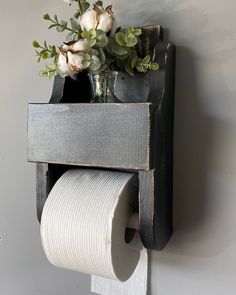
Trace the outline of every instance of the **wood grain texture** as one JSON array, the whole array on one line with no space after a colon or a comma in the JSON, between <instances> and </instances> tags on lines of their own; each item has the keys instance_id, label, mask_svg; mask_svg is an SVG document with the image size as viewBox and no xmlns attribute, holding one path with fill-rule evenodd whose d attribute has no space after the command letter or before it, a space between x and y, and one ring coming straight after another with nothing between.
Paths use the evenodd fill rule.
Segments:
<instances>
[{"instance_id":1,"label":"wood grain texture","mask_svg":"<svg viewBox=\"0 0 236 295\"><path fill-rule=\"evenodd\" d=\"M30 126L28 130L28 160L35 162L42 162L96 167L117 168L143 170L150 170L150 113L151 103L142 104L37 104L30 104L28 112L28 125Z\"/></svg>"}]
</instances>

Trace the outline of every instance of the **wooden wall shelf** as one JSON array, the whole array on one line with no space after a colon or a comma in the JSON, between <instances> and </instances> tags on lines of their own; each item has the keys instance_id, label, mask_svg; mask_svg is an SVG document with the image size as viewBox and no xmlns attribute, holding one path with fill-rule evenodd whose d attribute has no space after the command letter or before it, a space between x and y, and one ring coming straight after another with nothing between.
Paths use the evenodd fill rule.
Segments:
<instances>
[{"instance_id":1,"label":"wooden wall shelf","mask_svg":"<svg viewBox=\"0 0 236 295\"><path fill-rule=\"evenodd\" d=\"M28 111L28 160L37 163L37 213L40 222L44 204L53 186L63 173L69 169L84 167L90 167L101 169L128 171L139 175L139 200L137 208L139 215L139 229L142 242L147 249L160 250L164 248L172 234L172 185L173 141L174 97L175 73L175 47L173 43L163 41L163 29L159 26L147 26L142 28L142 41L139 50L142 55L150 54L160 66L160 70L150 72L146 75L138 74L133 78L125 74L120 74L117 83L116 96L124 102L120 104L89 104L90 98L90 85L88 77L85 72L63 79L59 77L55 78L52 95L49 104L30 104Z\"/></svg>"}]
</instances>

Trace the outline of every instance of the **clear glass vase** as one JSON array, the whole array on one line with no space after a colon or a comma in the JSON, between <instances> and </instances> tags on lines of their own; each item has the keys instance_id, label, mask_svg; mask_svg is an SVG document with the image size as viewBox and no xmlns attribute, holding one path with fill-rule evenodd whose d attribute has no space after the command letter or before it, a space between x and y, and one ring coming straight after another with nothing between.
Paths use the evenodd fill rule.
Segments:
<instances>
[{"instance_id":1,"label":"clear glass vase","mask_svg":"<svg viewBox=\"0 0 236 295\"><path fill-rule=\"evenodd\" d=\"M118 72L116 71L107 71L97 74L93 74L89 73L89 78L90 80L92 93L92 97L91 102L100 103L119 103L123 102L121 101L116 97L115 92L116 82L118 74Z\"/></svg>"}]
</instances>

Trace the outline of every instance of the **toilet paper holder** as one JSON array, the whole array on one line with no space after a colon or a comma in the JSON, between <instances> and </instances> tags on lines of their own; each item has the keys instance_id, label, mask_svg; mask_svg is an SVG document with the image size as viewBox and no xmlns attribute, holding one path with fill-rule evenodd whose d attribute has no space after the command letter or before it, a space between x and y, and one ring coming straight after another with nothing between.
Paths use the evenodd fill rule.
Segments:
<instances>
[{"instance_id":1,"label":"toilet paper holder","mask_svg":"<svg viewBox=\"0 0 236 295\"><path fill-rule=\"evenodd\" d=\"M155 250L162 250L170 239L172 232L172 179L173 145L174 96L175 74L175 44L163 40L163 30L160 25L142 27L143 32L140 52L153 54L160 67L158 71L150 72L146 75L138 75L134 78L124 74L119 75L117 82L117 97L123 99L124 103L93 104L89 103L90 95L90 86L87 74L82 72L72 77L62 78L58 76L55 79L51 98L48 104L29 104L28 111L28 162L36 162L37 215L40 222L43 207L48 195L55 183L65 171L74 167L90 167L100 169L106 169L119 170L137 173L139 178L139 232L145 248Z\"/></svg>"}]
</instances>

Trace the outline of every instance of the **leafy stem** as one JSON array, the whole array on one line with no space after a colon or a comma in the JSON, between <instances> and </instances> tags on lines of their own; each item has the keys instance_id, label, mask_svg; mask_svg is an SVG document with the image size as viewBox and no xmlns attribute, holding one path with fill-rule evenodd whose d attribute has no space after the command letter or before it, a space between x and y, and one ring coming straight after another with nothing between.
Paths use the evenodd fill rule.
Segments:
<instances>
[{"instance_id":1,"label":"leafy stem","mask_svg":"<svg viewBox=\"0 0 236 295\"><path fill-rule=\"evenodd\" d=\"M36 55L38 58L38 62L42 61L41 60L41 59L54 58L54 63L56 63L57 62L58 54L57 50L55 45L48 45L46 41L44 41L44 45L43 46L39 44L40 43L36 40L34 40L33 43L33 47L36 48L35 53L36 51Z\"/></svg>"},{"instance_id":2,"label":"leafy stem","mask_svg":"<svg viewBox=\"0 0 236 295\"><path fill-rule=\"evenodd\" d=\"M44 15L43 18L44 19L49 21L53 23L49 26L49 30L50 29L55 27L58 32L62 32L66 30L71 32L76 33L79 31L68 27L67 24L67 22L63 20L59 21L57 15L54 16L54 19L52 19L48 13Z\"/></svg>"},{"instance_id":3,"label":"leafy stem","mask_svg":"<svg viewBox=\"0 0 236 295\"><path fill-rule=\"evenodd\" d=\"M139 37L142 33L141 29L130 27L125 30L120 31L115 34L115 36L111 36L109 39L108 45L106 46L106 50L113 60L111 64L113 66L117 66L118 69L125 70L129 75L134 76L134 70L137 70L138 72L145 73L149 70L158 70L158 64L151 61L151 57L148 55L142 58L138 56L137 46L139 39Z\"/></svg>"},{"instance_id":4,"label":"leafy stem","mask_svg":"<svg viewBox=\"0 0 236 295\"><path fill-rule=\"evenodd\" d=\"M44 70L40 71L40 75L41 77L45 77L50 78L50 79L58 74L58 69L57 64L53 63L54 64L48 64L46 65Z\"/></svg>"},{"instance_id":5,"label":"leafy stem","mask_svg":"<svg viewBox=\"0 0 236 295\"><path fill-rule=\"evenodd\" d=\"M81 0L78 0L78 4L80 13L81 16L84 12L83 7Z\"/></svg>"},{"instance_id":6,"label":"leafy stem","mask_svg":"<svg viewBox=\"0 0 236 295\"><path fill-rule=\"evenodd\" d=\"M78 8L79 8L75 15L75 18L77 18L81 15L82 15L87 11L90 6L90 3L85 0L76 0L78 3Z\"/></svg>"}]
</instances>

